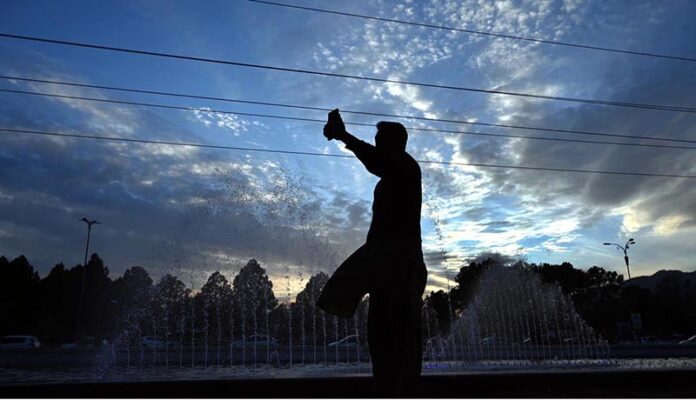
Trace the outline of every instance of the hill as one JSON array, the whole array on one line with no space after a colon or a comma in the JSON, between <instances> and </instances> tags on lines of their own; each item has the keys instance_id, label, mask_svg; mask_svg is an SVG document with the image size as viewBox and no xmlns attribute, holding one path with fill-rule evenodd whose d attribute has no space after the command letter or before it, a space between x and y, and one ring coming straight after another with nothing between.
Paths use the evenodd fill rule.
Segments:
<instances>
[{"instance_id":1,"label":"hill","mask_svg":"<svg viewBox=\"0 0 696 400\"><path fill-rule=\"evenodd\" d=\"M623 283L624 286L628 286L632 285L651 290L653 292L660 283L666 279L675 279L680 280L683 282L690 282L691 285L696 286L696 271L687 272L676 270L661 270L649 276L640 276L627 281Z\"/></svg>"}]
</instances>

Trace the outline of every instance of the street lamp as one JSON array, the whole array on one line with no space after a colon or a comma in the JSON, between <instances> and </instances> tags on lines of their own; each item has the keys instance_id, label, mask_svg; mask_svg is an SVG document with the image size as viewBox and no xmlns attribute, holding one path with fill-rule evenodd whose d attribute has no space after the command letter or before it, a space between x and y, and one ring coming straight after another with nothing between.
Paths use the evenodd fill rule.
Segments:
<instances>
[{"instance_id":1,"label":"street lamp","mask_svg":"<svg viewBox=\"0 0 696 400\"><path fill-rule=\"evenodd\" d=\"M96 224L100 224L100 222L96 220L88 220L87 218L83 217L80 221L86 222L88 230L86 245L86 248L84 257L84 261L83 265L85 265L86 267L89 247L90 241L90 237L92 225Z\"/></svg>"},{"instance_id":2,"label":"street lamp","mask_svg":"<svg viewBox=\"0 0 696 400\"><path fill-rule=\"evenodd\" d=\"M99 224L101 223L96 220L90 220L84 217L80 221L86 222L88 231L87 234L86 247L84 256L83 269L81 281L80 297L79 299L78 312L76 322L76 328L75 339L77 340L79 333L80 329L81 315L83 307L84 292L86 283L87 267L87 260L89 248L92 225Z\"/></svg>"},{"instance_id":3,"label":"street lamp","mask_svg":"<svg viewBox=\"0 0 696 400\"><path fill-rule=\"evenodd\" d=\"M624 252L624 258L627 269L628 275L628 279L630 280L631 278L630 273L629 262L629 258L627 252L630 246L630 245L634 245L636 243L634 239L630 238L623 247L619 244L606 242L602 245L607 245L614 246L620 250Z\"/></svg>"}]
</instances>

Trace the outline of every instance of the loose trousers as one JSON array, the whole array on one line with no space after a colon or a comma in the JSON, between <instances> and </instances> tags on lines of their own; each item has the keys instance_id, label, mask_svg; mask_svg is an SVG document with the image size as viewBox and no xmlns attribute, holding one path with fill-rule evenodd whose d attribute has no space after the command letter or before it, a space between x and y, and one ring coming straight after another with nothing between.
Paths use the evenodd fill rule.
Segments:
<instances>
[{"instance_id":1,"label":"loose trousers","mask_svg":"<svg viewBox=\"0 0 696 400\"><path fill-rule=\"evenodd\" d=\"M352 317L360 300L367 292L371 296L368 317L368 339L375 385L375 394L382 396L396 396L414 393L416 383L421 372L422 354L422 326L421 321L422 299L427 276L420 243L406 245L400 241L396 240L377 244L371 243L365 244L348 258L336 271L324 287L317 303L325 312L347 318Z\"/></svg>"},{"instance_id":2,"label":"loose trousers","mask_svg":"<svg viewBox=\"0 0 696 400\"><path fill-rule=\"evenodd\" d=\"M421 373L422 355L422 327L420 322L421 300L411 298L404 290L389 290L370 294L368 321L368 339L374 383L374 395L389 397L416 394L418 381ZM414 318L416 310L419 317Z\"/></svg>"}]
</instances>

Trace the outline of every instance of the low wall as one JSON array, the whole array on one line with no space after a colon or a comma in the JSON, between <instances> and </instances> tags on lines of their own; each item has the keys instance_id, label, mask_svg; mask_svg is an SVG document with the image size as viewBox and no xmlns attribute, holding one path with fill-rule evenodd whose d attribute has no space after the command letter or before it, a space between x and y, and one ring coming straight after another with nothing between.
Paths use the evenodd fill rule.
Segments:
<instances>
[{"instance_id":1,"label":"low wall","mask_svg":"<svg viewBox=\"0 0 696 400\"><path fill-rule=\"evenodd\" d=\"M413 395L419 397L621 397L696 397L696 370L658 370L654 371L568 371L504 373L500 372L473 374L428 375L421 378L419 391ZM138 397L142 398L161 397L181 398L200 397L218 398L223 397L295 397L318 398L372 397L372 379L366 376L323 378L202 380L194 381L57 384L10 385L0 386L0 397Z\"/></svg>"},{"instance_id":2,"label":"low wall","mask_svg":"<svg viewBox=\"0 0 696 400\"><path fill-rule=\"evenodd\" d=\"M610 353L613 358L656 358L679 357L685 357L696 358L696 346L672 344L626 344L624 345L614 345L610 346Z\"/></svg>"}]
</instances>

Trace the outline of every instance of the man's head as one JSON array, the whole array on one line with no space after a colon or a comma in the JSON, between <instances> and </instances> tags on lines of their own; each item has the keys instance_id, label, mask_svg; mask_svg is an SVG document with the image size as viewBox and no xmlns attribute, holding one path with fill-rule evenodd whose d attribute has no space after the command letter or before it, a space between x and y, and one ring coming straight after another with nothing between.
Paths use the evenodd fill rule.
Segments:
<instances>
[{"instance_id":1,"label":"man's head","mask_svg":"<svg viewBox=\"0 0 696 400\"><path fill-rule=\"evenodd\" d=\"M406 149L406 145L408 137L407 131L403 125L395 122L382 121L376 124L378 130L375 139L376 148L390 152L404 152Z\"/></svg>"}]
</instances>

